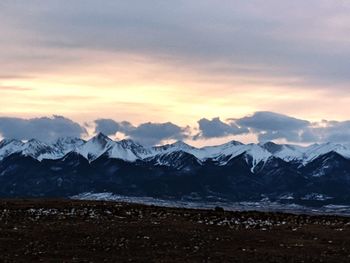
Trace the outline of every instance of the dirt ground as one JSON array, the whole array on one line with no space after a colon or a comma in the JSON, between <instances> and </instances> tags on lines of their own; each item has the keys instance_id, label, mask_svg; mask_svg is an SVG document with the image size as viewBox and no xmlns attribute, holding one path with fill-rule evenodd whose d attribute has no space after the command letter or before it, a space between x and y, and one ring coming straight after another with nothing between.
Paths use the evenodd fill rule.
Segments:
<instances>
[{"instance_id":1,"label":"dirt ground","mask_svg":"<svg viewBox=\"0 0 350 263\"><path fill-rule=\"evenodd\" d=\"M241 212L234 212L165 208L113 202L96 202L61 200L1 200L0 205L0 262L7 262L350 262L350 218L331 216L312 216L275 213Z\"/></svg>"}]
</instances>

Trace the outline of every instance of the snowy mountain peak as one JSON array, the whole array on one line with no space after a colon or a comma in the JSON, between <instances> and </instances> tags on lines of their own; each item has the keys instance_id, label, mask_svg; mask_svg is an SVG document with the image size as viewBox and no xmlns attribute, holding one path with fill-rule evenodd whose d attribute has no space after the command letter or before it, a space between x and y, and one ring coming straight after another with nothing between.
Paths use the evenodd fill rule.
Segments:
<instances>
[{"instance_id":1,"label":"snowy mountain peak","mask_svg":"<svg viewBox=\"0 0 350 263\"><path fill-rule=\"evenodd\" d=\"M81 144L85 142L83 139L72 137L62 137L58 139L57 140L54 144L55 145L70 145Z\"/></svg>"},{"instance_id":2,"label":"snowy mountain peak","mask_svg":"<svg viewBox=\"0 0 350 263\"><path fill-rule=\"evenodd\" d=\"M306 148L304 154L304 163L306 163L310 162L320 156L331 152L335 152L346 158L350 159L350 148L345 145L334 143L326 143L324 144L314 144Z\"/></svg>"},{"instance_id":3,"label":"snowy mountain peak","mask_svg":"<svg viewBox=\"0 0 350 263\"><path fill-rule=\"evenodd\" d=\"M196 148L192 146L191 146L180 140L178 141L174 142L176 143L171 144L172 147L184 150L191 150Z\"/></svg>"},{"instance_id":4,"label":"snowy mountain peak","mask_svg":"<svg viewBox=\"0 0 350 263\"><path fill-rule=\"evenodd\" d=\"M90 139L90 141L94 141L92 142L97 143L104 144L112 141L112 139L111 139L107 136L104 134L100 132L100 133L97 134L97 135Z\"/></svg>"},{"instance_id":5,"label":"snowy mountain peak","mask_svg":"<svg viewBox=\"0 0 350 263\"><path fill-rule=\"evenodd\" d=\"M23 148L24 143L21 141L13 139L5 139L0 142L0 160L12 154L20 152Z\"/></svg>"},{"instance_id":6,"label":"snowy mountain peak","mask_svg":"<svg viewBox=\"0 0 350 263\"><path fill-rule=\"evenodd\" d=\"M51 146L61 153L60 156L56 156L59 158L62 157L70 152L72 152L76 151L76 149L80 147L86 143L87 142L79 138L69 137L62 137L64 138L60 138Z\"/></svg>"},{"instance_id":7,"label":"snowy mountain peak","mask_svg":"<svg viewBox=\"0 0 350 263\"><path fill-rule=\"evenodd\" d=\"M35 139L32 139L27 142L23 144L21 151L20 151L23 155L32 157L39 160L40 161L43 159L56 159L55 157L59 155L59 153L57 149L45 143Z\"/></svg>"},{"instance_id":8,"label":"snowy mountain peak","mask_svg":"<svg viewBox=\"0 0 350 263\"><path fill-rule=\"evenodd\" d=\"M96 160L99 157L105 153L115 145L116 143L107 136L102 133L100 133L79 147L74 151L76 151L90 161Z\"/></svg>"},{"instance_id":9,"label":"snowy mountain peak","mask_svg":"<svg viewBox=\"0 0 350 263\"><path fill-rule=\"evenodd\" d=\"M108 150L108 154L110 158L122 159L128 161L134 161L138 159L143 159L148 156L152 154L152 152L141 145L129 139L126 139L116 142L112 148Z\"/></svg>"},{"instance_id":10,"label":"snowy mountain peak","mask_svg":"<svg viewBox=\"0 0 350 263\"><path fill-rule=\"evenodd\" d=\"M283 145L276 144L272 142L265 142L267 143L259 144L259 145L263 148L270 152L272 154L273 154L282 150L283 150Z\"/></svg>"},{"instance_id":11,"label":"snowy mountain peak","mask_svg":"<svg viewBox=\"0 0 350 263\"><path fill-rule=\"evenodd\" d=\"M4 140L0 141L0 149L8 145L13 144L19 145L23 145L23 142L20 141L15 139L2 139Z\"/></svg>"},{"instance_id":12,"label":"snowy mountain peak","mask_svg":"<svg viewBox=\"0 0 350 263\"><path fill-rule=\"evenodd\" d=\"M46 145L46 144L36 139L31 139L27 141L26 144L29 145L33 146Z\"/></svg>"},{"instance_id":13,"label":"snowy mountain peak","mask_svg":"<svg viewBox=\"0 0 350 263\"><path fill-rule=\"evenodd\" d=\"M161 152L170 152L183 150L184 151L191 151L196 149L196 148L187 144L182 141L177 141L177 142L170 144L163 145L161 146L157 146L153 147L153 150L158 153Z\"/></svg>"},{"instance_id":14,"label":"snowy mountain peak","mask_svg":"<svg viewBox=\"0 0 350 263\"><path fill-rule=\"evenodd\" d=\"M252 172L254 172L254 168L260 163L262 162L265 163L269 158L273 156L270 152L260 146L256 144L249 144L247 149L244 154L252 158Z\"/></svg>"},{"instance_id":15,"label":"snowy mountain peak","mask_svg":"<svg viewBox=\"0 0 350 263\"><path fill-rule=\"evenodd\" d=\"M143 147L142 145L130 139L124 139L117 142L117 143L121 145L126 148L142 147Z\"/></svg>"},{"instance_id":16,"label":"snowy mountain peak","mask_svg":"<svg viewBox=\"0 0 350 263\"><path fill-rule=\"evenodd\" d=\"M0 160L12 154L17 153L35 158L40 161L44 159L59 159L71 152L76 152L91 162L104 155L110 158L120 159L131 162L138 160L149 160L157 156L157 159L163 161L171 156L171 153L183 152L193 156L201 162L211 159L220 163L220 165L224 165L231 160L236 157L243 154L247 156L250 164L254 167L260 163L265 163L271 157L278 158L288 162L294 162L304 166L317 158L331 152L335 152L345 158L350 159L350 144L338 144L334 143L314 144L307 147L269 142L257 144L243 144L236 141L232 141L221 145L196 148L181 141L161 146L149 147L145 147L129 139L118 141L114 141L102 133L99 134L87 141L77 138L72 138L68 137L58 139L54 144L47 144L38 140L34 139L24 142L17 140L4 139L0 143Z\"/></svg>"},{"instance_id":17,"label":"snowy mountain peak","mask_svg":"<svg viewBox=\"0 0 350 263\"><path fill-rule=\"evenodd\" d=\"M230 146L237 146L244 145L244 144L238 141L233 140L223 145Z\"/></svg>"}]
</instances>

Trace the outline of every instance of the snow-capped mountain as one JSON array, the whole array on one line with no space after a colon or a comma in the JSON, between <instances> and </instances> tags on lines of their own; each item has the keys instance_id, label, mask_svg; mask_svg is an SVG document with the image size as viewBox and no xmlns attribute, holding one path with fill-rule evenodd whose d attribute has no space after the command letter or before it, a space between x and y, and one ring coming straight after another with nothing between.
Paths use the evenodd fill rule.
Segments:
<instances>
[{"instance_id":1,"label":"snow-capped mountain","mask_svg":"<svg viewBox=\"0 0 350 263\"><path fill-rule=\"evenodd\" d=\"M187 144L182 141L178 141L172 144L168 144L160 146L156 146L152 148L152 149L155 154L162 153L168 153L176 151L181 151L190 152L196 150L196 148L191 146Z\"/></svg>"},{"instance_id":2,"label":"snow-capped mountain","mask_svg":"<svg viewBox=\"0 0 350 263\"><path fill-rule=\"evenodd\" d=\"M348 145L344 145L332 143L328 143L324 144L315 144L310 146L305 149L303 159L304 163L307 163L314 160L320 156L331 152L335 152L342 156L346 158L350 158L350 149Z\"/></svg>"},{"instance_id":3,"label":"snow-capped mountain","mask_svg":"<svg viewBox=\"0 0 350 263\"><path fill-rule=\"evenodd\" d=\"M326 196L325 202L339 203L350 202L350 147L346 144L316 144L306 147L291 145L281 145L270 142L259 144L245 144L233 141L220 145L197 148L180 141L162 146L147 147L130 140L114 141L101 133L87 141L75 138L62 138L52 143L46 143L35 140L24 142L17 140L4 140L0 142L0 197L50 196L65 197L87 192L109 192L118 194L159 197L181 199L193 196L204 199L213 198L241 201L255 201L264 199L300 202L320 202L318 196Z\"/></svg>"},{"instance_id":4,"label":"snow-capped mountain","mask_svg":"<svg viewBox=\"0 0 350 263\"><path fill-rule=\"evenodd\" d=\"M244 153L252 158L253 169L257 164L261 162L265 162L271 155L270 153L258 145L254 144L248 144L246 145L236 141L232 141L228 143L222 145L216 146L211 146L200 148L196 148L187 144L179 141L175 143L157 147L153 147L153 152L156 156L160 156L164 155L169 156L169 153L180 152L184 152L192 155L196 158L201 162L211 159L217 161L220 165L224 165L232 159L239 155ZM165 161L164 163L170 163ZM162 162L159 160L160 164Z\"/></svg>"},{"instance_id":5,"label":"snow-capped mountain","mask_svg":"<svg viewBox=\"0 0 350 263\"><path fill-rule=\"evenodd\" d=\"M189 170L195 166L197 165L201 165L202 164L201 160L200 160L193 155L189 153L182 150L177 150L179 151L169 151L144 159L148 162L153 163L153 165L164 166L172 167L180 170L181 169L185 169Z\"/></svg>"},{"instance_id":6,"label":"snow-capped mountain","mask_svg":"<svg viewBox=\"0 0 350 263\"><path fill-rule=\"evenodd\" d=\"M24 142L17 140L5 140L0 143L0 160L11 155L16 153L21 154L24 156L30 156L40 161L44 159L56 159L61 157L62 153L58 149L54 147L34 139Z\"/></svg>"},{"instance_id":7,"label":"snow-capped mountain","mask_svg":"<svg viewBox=\"0 0 350 263\"><path fill-rule=\"evenodd\" d=\"M279 145L272 142L268 142L263 144L259 144L262 148L266 149L269 152L275 157L282 159L287 162L292 161L298 161L303 160L304 152L305 149L302 147L290 145Z\"/></svg>"},{"instance_id":8,"label":"snow-capped mountain","mask_svg":"<svg viewBox=\"0 0 350 263\"><path fill-rule=\"evenodd\" d=\"M54 148L54 147L40 141L33 139L31 139L23 145L23 149L22 147L21 152L24 156L30 156L39 160L40 161L43 159L54 159L59 158L62 154L58 149Z\"/></svg>"},{"instance_id":9,"label":"snow-capped mountain","mask_svg":"<svg viewBox=\"0 0 350 263\"><path fill-rule=\"evenodd\" d=\"M107 151L109 157L111 158L120 159L131 162L135 161L139 159L143 159L147 157L148 156L152 155L152 151L135 142L131 140L120 140L122 141L115 142L114 146Z\"/></svg>"},{"instance_id":10,"label":"snow-capped mountain","mask_svg":"<svg viewBox=\"0 0 350 263\"><path fill-rule=\"evenodd\" d=\"M114 141L100 132L99 134L87 141L77 138L60 138L56 142L49 144L35 140L31 140L24 142L17 140L10 140L6 139L0 142L0 160L15 153L19 153L25 156L30 156L40 161L44 159L50 159L55 160L63 157L70 152L76 152L91 162L104 155L110 158L119 159L131 162L138 160L149 160L156 158L158 164L172 164L170 159L171 153L180 152L191 154L202 163L209 159L218 162L219 165L224 165L232 159L244 153L250 160L253 171L255 166L261 163L265 163L268 159L273 157L281 159L287 162L298 162L304 165L316 159L320 156L331 152L335 152L344 157L350 159L350 146L346 145L329 143L321 144L316 144L306 147L284 144L276 144L272 142L268 142L263 144L244 144L236 141L232 141L218 146L209 146L201 148L197 148L180 141L170 144L160 146L146 147L131 140Z\"/></svg>"},{"instance_id":11,"label":"snow-capped mountain","mask_svg":"<svg viewBox=\"0 0 350 263\"><path fill-rule=\"evenodd\" d=\"M84 145L87 142L79 138L65 137L62 138L59 138L52 146L64 155L65 155L70 152L74 151L78 151L76 150Z\"/></svg>"},{"instance_id":12,"label":"snow-capped mountain","mask_svg":"<svg viewBox=\"0 0 350 263\"><path fill-rule=\"evenodd\" d=\"M102 155L112 148L115 144L115 142L108 137L101 133L99 133L99 134L92 138L88 141L80 146L75 151L90 161L94 161L95 160Z\"/></svg>"},{"instance_id":13,"label":"snow-capped mountain","mask_svg":"<svg viewBox=\"0 0 350 263\"><path fill-rule=\"evenodd\" d=\"M4 139L4 140L0 142L0 160L12 154L20 152L23 148L24 143L18 140L12 140Z\"/></svg>"}]
</instances>

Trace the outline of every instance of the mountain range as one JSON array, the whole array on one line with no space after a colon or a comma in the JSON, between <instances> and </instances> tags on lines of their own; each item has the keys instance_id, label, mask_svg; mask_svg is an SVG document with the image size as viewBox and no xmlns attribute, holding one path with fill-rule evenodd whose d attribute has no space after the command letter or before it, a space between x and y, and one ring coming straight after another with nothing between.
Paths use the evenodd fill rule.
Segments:
<instances>
[{"instance_id":1,"label":"mountain range","mask_svg":"<svg viewBox=\"0 0 350 263\"><path fill-rule=\"evenodd\" d=\"M257 144L244 144L236 141L232 141L222 145L196 148L180 141L162 146L146 147L131 140L114 141L101 133L87 141L77 138L62 138L51 144L32 139L26 142L6 139L0 142L0 197L67 197L88 192L108 192L122 195L143 196L182 200L210 200L255 201L267 200L308 204L328 203L337 204L350 204L350 145L329 143L312 145L307 147L269 142Z\"/></svg>"}]
</instances>

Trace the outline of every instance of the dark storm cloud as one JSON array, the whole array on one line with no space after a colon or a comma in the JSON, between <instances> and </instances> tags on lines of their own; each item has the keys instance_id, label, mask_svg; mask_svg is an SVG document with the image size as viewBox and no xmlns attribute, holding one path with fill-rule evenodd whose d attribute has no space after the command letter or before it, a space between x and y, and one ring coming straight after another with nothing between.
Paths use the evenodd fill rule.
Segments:
<instances>
[{"instance_id":1,"label":"dark storm cloud","mask_svg":"<svg viewBox=\"0 0 350 263\"><path fill-rule=\"evenodd\" d=\"M186 134L187 130L186 128L182 128L170 122L164 123L152 123L148 122L140 125L134 129L129 132L130 137L140 142L148 145L152 145L157 144L164 140L168 140L170 139L177 140L181 140L187 138Z\"/></svg>"},{"instance_id":2,"label":"dark storm cloud","mask_svg":"<svg viewBox=\"0 0 350 263\"><path fill-rule=\"evenodd\" d=\"M311 123L308 121L295 118L272 112L256 112L252 115L241 118L235 118L229 119L225 122L221 121L218 117L211 120L204 118L198 121L199 129L199 133L193 139L204 138L215 138L246 134L255 134L258 138L259 141L270 141L280 139L284 139L291 142L300 142L311 138L307 138L305 133L310 130ZM312 138L314 140L320 139L316 135L312 134Z\"/></svg>"},{"instance_id":3,"label":"dark storm cloud","mask_svg":"<svg viewBox=\"0 0 350 263\"><path fill-rule=\"evenodd\" d=\"M285 78L294 77L298 83L303 82L310 84L328 83L337 84L348 84L350 80L348 72L350 57L350 48L346 37L349 33L350 6L347 1L314 0L306 1L299 0L287 2L275 0L231 1L198 0L190 1L163 1L159 0L143 1L101 0L103 1L81 0L66 2L59 0L49 0L45 1L33 0L29 1L4 1L0 9L0 16L3 20L1 31L14 32L22 30L31 34L28 49L59 49L60 57L54 56L41 63L67 63L71 63L70 59L79 59L79 56L62 61L65 56L69 57L65 50L93 49L114 52L145 54L166 63L177 63L184 67L189 67L195 70L203 70L220 75L228 75L237 74L237 67L245 68L244 73L250 76L260 75L266 77ZM15 43L26 43L25 39L14 39ZM8 61L13 57L6 54ZM37 58L43 58L39 51ZM3 50L1 56L6 56Z\"/></svg>"},{"instance_id":4,"label":"dark storm cloud","mask_svg":"<svg viewBox=\"0 0 350 263\"><path fill-rule=\"evenodd\" d=\"M255 112L253 115L241 118L236 121L238 124L247 127L257 130L273 131L290 130L302 129L308 126L310 122L285 115L272 112L262 111L260 112Z\"/></svg>"},{"instance_id":5,"label":"dark storm cloud","mask_svg":"<svg viewBox=\"0 0 350 263\"><path fill-rule=\"evenodd\" d=\"M278 139L285 139L288 141L296 142L300 141L300 133L307 129L310 125L310 122L280 114L272 112L257 112L252 115L236 120L236 123L242 127L249 128L251 132L257 134L259 141L268 141Z\"/></svg>"},{"instance_id":6,"label":"dark storm cloud","mask_svg":"<svg viewBox=\"0 0 350 263\"><path fill-rule=\"evenodd\" d=\"M96 126L95 133L101 132L107 135L113 135L118 132L124 133L127 136L134 140L146 145L154 145L159 143L165 140L181 140L187 138L188 128L189 127L183 128L174 124L170 122L162 123L153 123L149 122L141 124L138 126L134 126L127 122L119 122L109 119L99 119L95 121Z\"/></svg>"},{"instance_id":7,"label":"dark storm cloud","mask_svg":"<svg viewBox=\"0 0 350 263\"><path fill-rule=\"evenodd\" d=\"M198 121L198 128L186 126L187 127L181 127L170 122L160 123L156 123L148 122L135 126L126 121L119 122L111 119L99 119L94 121L95 127L94 133L102 132L108 135L113 135L120 132L132 139L146 145L153 145L161 143L166 140L171 140L224 138L229 136L245 134L251 134L256 135L259 141L263 142L283 139L290 143L323 143L327 142L342 143L350 143L350 120L344 121L325 120L318 122L312 122L273 112L257 112L251 115L241 118L234 118L222 121L218 117L210 120L205 118ZM54 116L51 118L45 117L29 119L6 117L0 117L0 135L6 138L13 138L23 140L28 140L33 138L48 142L53 141L60 137L79 137L87 135L87 131L84 127L73 121L61 116ZM199 129L198 135L191 136L191 133Z\"/></svg>"},{"instance_id":8,"label":"dark storm cloud","mask_svg":"<svg viewBox=\"0 0 350 263\"><path fill-rule=\"evenodd\" d=\"M61 137L79 137L86 133L86 130L77 123L76 123L71 120L61 116L53 116L52 118L44 117L40 118L26 119L6 117L0 117L0 133L3 137L7 138L23 140L36 139L41 140L47 142L55 140Z\"/></svg>"},{"instance_id":9,"label":"dark storm cloud","mask_svg":"<svg viewBox=\"0 0 350 263\"><path fill-rule=\"evenodd\" d=\"M341 122L337 121L330 121L324 120L320 122L312 122L305 120L292 117L285 115L272 112L255 112L253 115L234 120L240 127L249 129L250 133L257 135L259 141L262 142L283 139L289 142L300 143L313 143L336 142L334 143L343 142L350 142L350 121L345 121Z\"/></svg>"},{"instance_id":10,"label":"dark storm cloud","mask_svg":"<svg viewBox=\"0 0 350 263\"><path fill-rule=\"evenodd\" d=\"M261 111L242 118L232 118L225 121L221 121L220 118L214 118L211 120L204 118L198 121L198 127L199 133L193 137L194 140L199 139L220 138L237 135L246 134L251 134L256 135L258 140L262 142L280 140L284 140L291 143L319 143L330 142L339 143L350 142L350 120L341 122L337 121L329 121L325 120L318 122L312 122L273 112Z\"/></svg>"},{"instance_id":11,"label":"dark storm cloud","mask_svg":"<svg viewBox=\"0 0 350 263\"><path fill-rule=\"evenodd\" d=\"M133 127L129 122L119 122L119 123L113 120L109 119L99 119L94 121L96 126L95 131L95 133L99 133L99 132L103 133L107 135L113 135L117 133L117 132L126 133L134 128Z\"/></svg>"},{"instance_id":12,"label":"dark storm cloud","mask_svg":"<svg viewBox=\"0 0 350 263\"><path fill-rule=\"evenodd\" d=\"M234 123L226 123L221 121L219 117L217 117L210 120L203 118L198 121L199 129L200 132L194 138L194 139L203 138L214 138L223 137L231 135L237 135L247 133L250 131L246 128L242 128L237 125Z\"/></svg>"},{"instance_id":13,"label":"dark storm cloud","mask_svg":"<svg viewBox=\"0 0 350 263\"><path fill-rule=\"evenodd\" d=\"M154 123L148 122L135 126L128 122L120 122L110 119L99 119L95 121L95 133L101 132L107 135L113 135L118 132L123 133L130 138L146 145L153 145L158 144L165 140L176 140L191 139L196 140L200 139L223 138L230 136L251 134L256 136L260 142L284 140L290 143L319 143L332 142L339 143L350 142L350 121L329 121L325 120L318 122L313 122L273 112L261 111L242 118L233 118L223 121L218 117L210 119L203 118L198 121L198 127L181 127L170 122L162 123ZM197 130L197 134L190 136Z\"/></svg>"}]
</instances>

